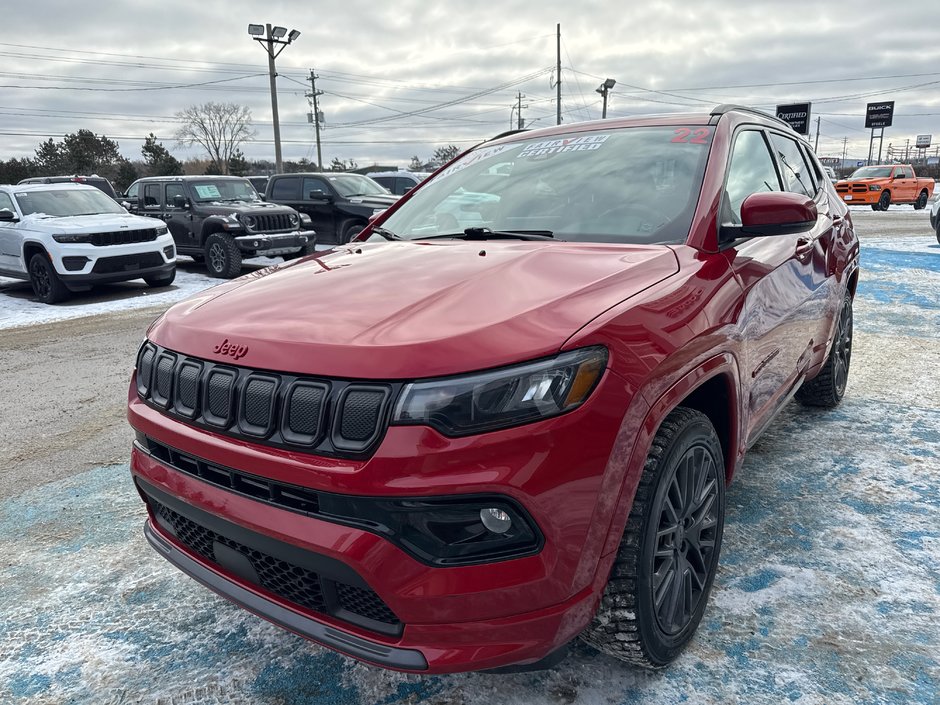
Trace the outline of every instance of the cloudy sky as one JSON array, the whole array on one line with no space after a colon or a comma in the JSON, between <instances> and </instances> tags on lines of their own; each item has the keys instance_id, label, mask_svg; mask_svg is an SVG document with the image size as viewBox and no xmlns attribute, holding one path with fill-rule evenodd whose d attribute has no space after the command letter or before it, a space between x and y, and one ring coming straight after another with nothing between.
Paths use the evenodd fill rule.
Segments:
<instances>
[{"instance_id":1,"label":"cloudy sky","mask_svg":"<svg viewBox=\"0 0 940 705\"><path fill-rule=\"evenodd\" d=\"M841 156L845 137L848 157L866 157L870 132L864 128L865 103L893 99L896 103L894 126L886 130L885 147L931 132L940 143L940 4L933 0L826 2L822 0L738 0L615 2L397 0L389 4L362 0L285 2L161 0L157 2L66 2L37 0L5 3L0 52L0 159L32 156L39 142L84 128L117 140L125 157L138 160L144 136L153 131L178 158L201 157L198 150L178 146L173 139L176 112L207 100L249 105L258 135L242 147L248 158L273 158L274 148L266 53L247 33L247 24L271 22L303 34L279 56L277 84L284 159L317 158L312 127L307 121L310 68L316 69L326 127L322 134L324 163L338 157L359 162L406 165L413 154L425 159L440 145L469 146L508 128L518 91L527 127L555 124L555 23L561 23L562 111L564 123L600 118L601 98L594 90L606 76L618 81L610 96L608 116L709 109L718 103L735 102L771 110L779 103L812 101L813 132L820 116L819 155Z\"/></svg>"}]
</instances>

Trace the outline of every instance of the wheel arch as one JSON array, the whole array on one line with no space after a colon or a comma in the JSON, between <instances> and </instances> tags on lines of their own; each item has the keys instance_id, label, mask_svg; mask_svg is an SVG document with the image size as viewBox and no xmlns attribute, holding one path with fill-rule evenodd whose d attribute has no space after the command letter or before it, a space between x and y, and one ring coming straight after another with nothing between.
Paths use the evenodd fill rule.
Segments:
<instances>
[{"instance_id":1,"label":"wheel arch","mask_svg":"<svg viewBox=\"0 0 940 705\"><path fill-rule=\"evenodd\" d=\"M731 352L724 352L711 357L679 378L649 406L641 424L635 428L635 441L626 466L602 554L610 557L616 550L632 505L635 492L654 438L664 420L676 407L685 406L699 411L708 417L715 429L722 447L726 482L730 482L745 453L741 444L743 420L739 411L742 406L740 377L737 360Z\"/></svg>"},{"instance_id":2,"label":"wheel arch","mask_svg":"<svg viewBox=\"0 0 940 705\"><path fill-rule=\"evenodd\" d=\"M232 235L224 226L221 218L214 217L210 217L205 219L200 229L199 247L204 247L207 238L211 235L217 233Z\"/></svg>"},{"instance_id":3,"label":"wheel arch","mask_svg":"<svg viewBox=\"0 0 940 705\"><path fill-rule=\"evenodd\" d=\"M46 247L42 243L34 241L26 241L23 245L23 259L24 267L28 273L29 262L33 255L38 254L36 253L43 254L51 261L51 257Z\"/></svg>"}]
</instances>

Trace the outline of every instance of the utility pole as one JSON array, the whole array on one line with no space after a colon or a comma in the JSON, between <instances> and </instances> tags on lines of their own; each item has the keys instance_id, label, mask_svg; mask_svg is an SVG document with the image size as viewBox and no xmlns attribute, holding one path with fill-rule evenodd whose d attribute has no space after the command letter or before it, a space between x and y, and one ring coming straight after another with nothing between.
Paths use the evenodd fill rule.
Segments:
<instances>
[{"instance_id":1,"label":"utility pole","mask_svg":"<svg viewBox=\"0 0 940 705\"><path fill-rule=\"evenodd\" d=\"M276 173L282 173L282 157L276 87L276 71L275 60L284 48L298 38L301 33L295 29L289 30L280 26L273 26L269 23L263 26L259 24L248 24L248 34L264 48L268 56L269 79L271 96L275 153ZM275 44L281 47L275 51ZM286 34L288 39L282 39Z\"/></svg>"},{"instance_id":2,"label":"utility pole","mask_svg":"<svg viewBox=\"0 0 940 705\"><path fill-rule=\"evenodd\" d=\"M311 92L305 96L312 100L313 114L313 120L315 128L316 143L317 149L317 159L318 171L323 171L321 150L320 121L321 116L318 106L318 96L323 94L323 90L316 90L315 81L317 77L311 68L309 78L311 85Z\"/></svg>"},{"instance_id":3,"label":"utility pole","mask_svg":"<svg viewBox=\"0 0 940 705\"><path fill-rule=\"evenodd\" d=\"M820 133L820 125L821 117L817 116L817 125L815 142L814 149L815 152L818 152L818 145Z\"/></svg>"},{"instance_id":4,"label":"utility pole","mask_svg":"<svg viewBox=\"0 0 940 705\"><path fill-rule=\"evenodd\" d=\"M521 101L524 96L520 90L517 94L517 129L521 130L524 129L524 121L522 116L522 112L523 106Z\"/></svg>"},{"instance_id":5,"label":"utility pole","mask_svg":"<svg viewBox=\"0 0 940 705\"><path fill-rule=\"evenodd\" d=\"M602 120L607 118L607 108L609 91L613 88L616 83L615 79L607 78L595 91L603 96Z\"/></svg>"},{"instance_id":6,"label":"utility pole","mask_svg":"<svg viewBox=\"0 0 940 705\"><path fill-rule=\"evenodd\" d=\"M556 55L557 59L556 66L556 86L557 90L556 101L556 124L560 125L562 120L561 113L561 41L560 22L556 26Z\"/></svg>"},{"instance_id":7,"label":"utility pole","mask_svg":"<svg viewBox=\"0 0 940 705\"><path fill-rule=\"evenodd\" d=\"M842 166L843 170L845 168L844 161L845 163L846 153L847 137L844 137L843 140L842 164Z\"/></svg>"}]
</instances>

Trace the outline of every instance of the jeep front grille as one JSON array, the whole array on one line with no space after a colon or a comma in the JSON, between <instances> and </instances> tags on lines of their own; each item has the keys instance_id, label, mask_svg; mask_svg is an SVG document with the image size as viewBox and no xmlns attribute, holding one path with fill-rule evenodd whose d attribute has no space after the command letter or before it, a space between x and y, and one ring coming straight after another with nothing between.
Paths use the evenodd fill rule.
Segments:
<instances>
[{"instance_id":1,"label":"jeep front grille","mask_svg":"<svg viewBox=\"0 0 940 705\"><path fill-rule=\"evenodd\" d=\"M105 246L129 244L153 241L157 239L157 231L155 228L130 230L114 231L95 233L91 235L91 244L95 246Z\"/></svg>"},{"instance_id":2,"label":"jeep front grille","mask_svg":"<svg viewBox=\"0 0 940 705\"><path fill-rule=\"evenodd\" d=\"M262 215L253 215L255 224L251 231L262 233L285 231L293 231L297 226L291 224L290 218L290 214L264 214Z\"/></svg>"},{"instance_id":3,"label":"jeep front grille","mask_svg":"<svg viewBox=\"0 0 940 705\"><path fill-rule=\"evenodd\" d=\"M401 385L302 377L220 364L175 353L148 342L140 350L137 368L137 392L141 399L162 412L196 426L257 443L330 456L357 458L365 457L376 447L387 427L391 400Z\"/></svg>"}]
</instances>

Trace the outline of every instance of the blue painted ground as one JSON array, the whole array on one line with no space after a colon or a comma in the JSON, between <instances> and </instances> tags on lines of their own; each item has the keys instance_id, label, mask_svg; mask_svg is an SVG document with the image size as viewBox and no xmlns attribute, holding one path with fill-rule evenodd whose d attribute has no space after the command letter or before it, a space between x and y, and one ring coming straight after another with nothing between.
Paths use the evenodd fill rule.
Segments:
<instances>
[{"instance_id":1,"label":"blue painted ground","mask_svg":"<svg viewBox=\"0 0 940 705\"><path fill-rule=\"evenodd\" d=\"M29 491L0 505L0 703L6 705L162 703L361 704L508 705L518 703L660 704L664 703L933 704L940 702L940 421L936 394L911 384L884 385L884 378L900 369L936 391L940 279L940 250L927 258L882 241L862 253L867 268L856 302L857 344L849 395L835 412L808 411L792 404L758 443L728 493L728 516L721 568L703 627L688 651L666 672L648 676L580 646L560 667L544 673L507 676L471 675L425 678L397 675L356 663L290 635L224 602L170 567L148 547L141 534L144 512L124 466L102 467Z\"/></svg>"}]
</instances>

